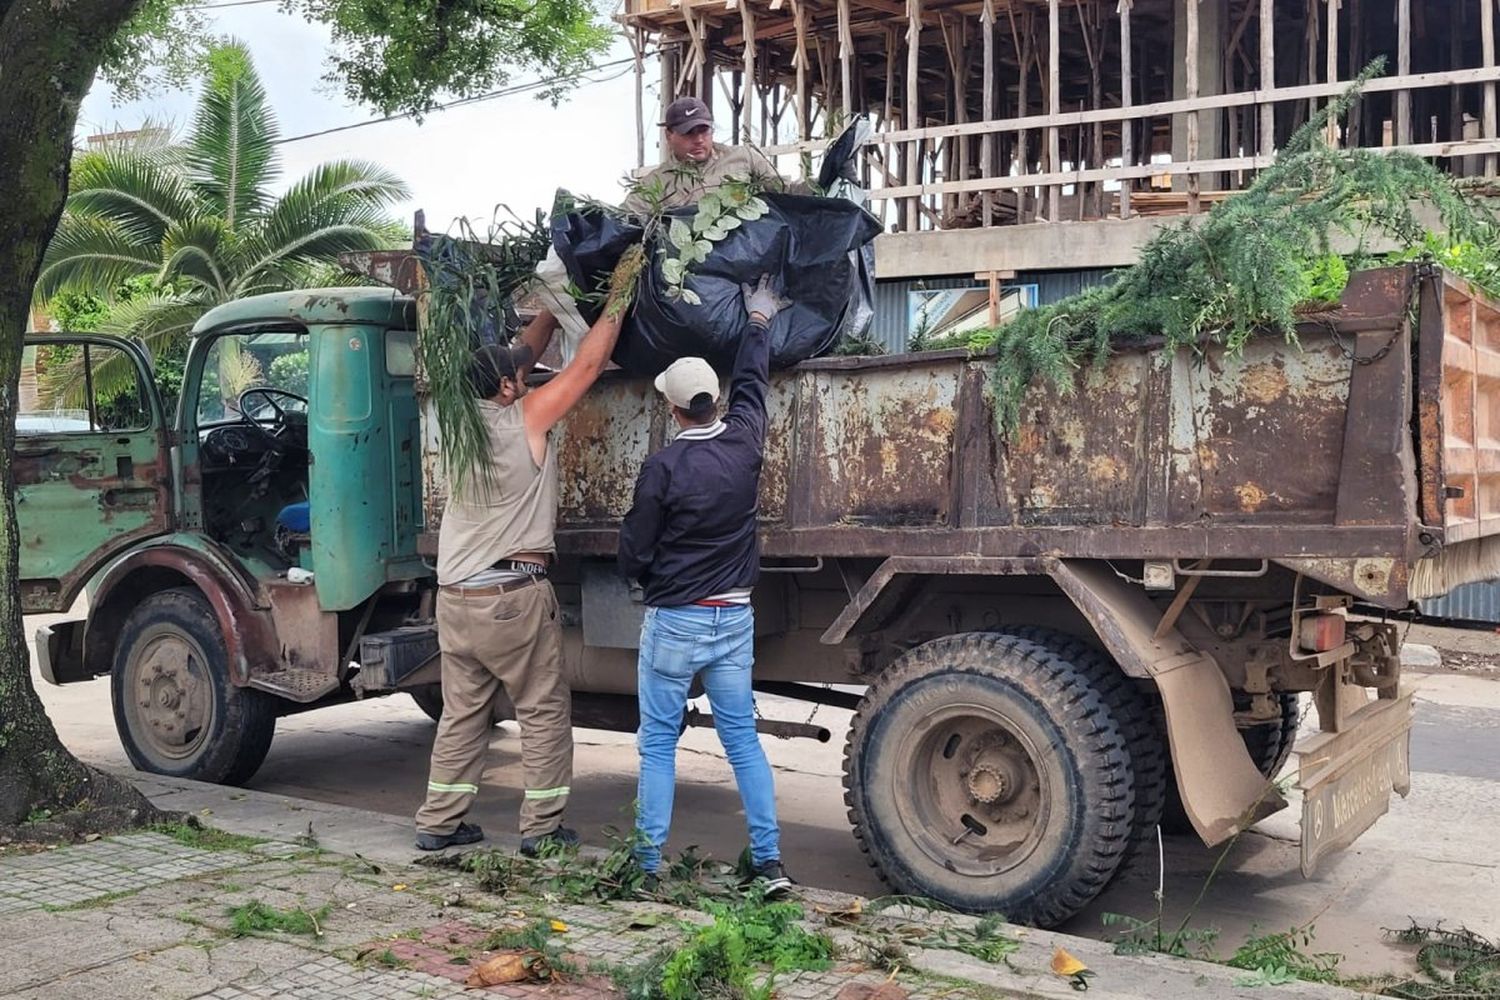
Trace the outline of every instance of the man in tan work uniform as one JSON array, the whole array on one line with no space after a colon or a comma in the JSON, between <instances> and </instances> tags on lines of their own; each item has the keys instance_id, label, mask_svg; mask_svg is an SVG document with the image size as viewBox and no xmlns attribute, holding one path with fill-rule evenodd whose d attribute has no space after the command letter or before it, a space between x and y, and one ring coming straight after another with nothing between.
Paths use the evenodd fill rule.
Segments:
<instances>
[{"instance_id":1,"label":"man in tan work uniform","mask_svg":"<svg viewBox=\"0 0 1500 1000\"><path fill-rule=\"evenodd\" d=\"M585 336L572 363L536 390L527 390L526 375L547 346L557 324L551 320L530 324L515 347L492 346L476 351L470 373L489 440L491 467L468 470L446 504L439 534L437 615L444 706L433 747L427 797L416 817L418 849L433 850L477 842L485 836L479 826L462 821L477 795L492 731L492 705L502 687L516 708L526 789L520 815L521 851L533 856L546 844L576 845L578 834L562 826L572 772L571 694L564 677L558 603L546 573L556 549L554 538L558 497L558 460L551 430L583 396L606 366L621 327L609 307Z\"/></svg>"}]
</instances>

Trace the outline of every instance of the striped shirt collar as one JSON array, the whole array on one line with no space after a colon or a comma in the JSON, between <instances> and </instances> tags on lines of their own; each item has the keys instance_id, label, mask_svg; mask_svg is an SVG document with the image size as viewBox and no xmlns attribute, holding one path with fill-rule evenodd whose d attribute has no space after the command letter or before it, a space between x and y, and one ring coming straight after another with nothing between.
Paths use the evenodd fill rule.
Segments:
<instances>
[{"instance_id":1,"label":"striped shirt collar","mask_svg":"<svg viewBox=\"0 0 1500 1000\"><path fill-rule=\"evenodd\" d=\"M722 420L715 420L712 424L687 428L680 431L674 440L705 440L715 438L724 432L727 428Z\"/></svg>"}]
</instances>

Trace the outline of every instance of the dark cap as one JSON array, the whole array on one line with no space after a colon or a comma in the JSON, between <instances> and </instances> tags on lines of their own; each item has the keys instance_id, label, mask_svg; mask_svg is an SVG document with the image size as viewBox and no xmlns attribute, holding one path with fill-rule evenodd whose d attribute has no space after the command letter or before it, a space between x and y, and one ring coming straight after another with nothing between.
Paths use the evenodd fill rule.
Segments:
<instances>
[{"instance_id":1,"label":"dark cap","mask_svg":"<svg viewBox=\"0 0 1500 1000\"><path fill-rule=\"evenodd\" d=\"M713 125L712 113L704 101L695 97L683 97L672 102L667 108L664 126L678 135L685 135L700 127Z\"/></svg>"},{"instance_id":2,"label":"dark cap","mask_svg":"<svg viewBox=\"0 0 1500 1000\"><path fill-rule=\"evenodd\" d=\"M469 373L470 384L478 398L489 399L498 393L502 377L515 379L518 370L533 362L531 349L522 343L513 347L504 345L487 345L473 352Z\"/></svg>"}]
</instances>

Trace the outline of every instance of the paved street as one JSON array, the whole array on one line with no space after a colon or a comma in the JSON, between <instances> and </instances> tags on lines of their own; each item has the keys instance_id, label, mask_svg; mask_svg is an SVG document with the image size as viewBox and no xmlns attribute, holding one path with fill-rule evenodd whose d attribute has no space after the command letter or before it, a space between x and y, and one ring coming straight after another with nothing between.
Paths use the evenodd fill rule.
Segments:
<instances>
[{"instance_id":1,"label":"paved street","mask_svg":"<svg viewBox=\"0 0 1500 1000\"><path fill-rule=\"evenodd\" d=\"M1318 948L1343 953L1348 972L1383 972L1403 960L1381 940L1381 929L1405 927L1409 917L1467 927L1500 937L1500 844L1492 830L1500 810L1500 682L1466 675L1436 674L1420 678L1418 717L1412 740L1413 791L1351 849L1331 858L1310 882L1299 874L1295 805L1240 840L1190 919L1194 927L1218 927L1229 950L1251 933L1314 923ZM407 817L421 800L433 724L403 695L282 719L269 759L250 784L254 789ZM840 783L842 747L850 713L821 707L814 720L835 733L831 743L766 740L777 778L785 857L793 876L820 887L867 895L881 894L882 883L866 865L848 829ZM719 858L733 858L744 844L743 820L733 779L711 731L689 730L684 739L672 846L698 845ZM570 817L590 843L604 844L607 825L623 826L634 794L635 758L631 735L580 730ZM92 764L127 767L113 727L107 679L61 689L39 685L66 744ZM511 833L520 796L518 745L511 723L497 729L476 819L487 828ZM1165 912L1173 927L1190 910L1219 854L1183 837L1165 839ZM1065 929L1077 935L1104 936L1103 913L1149 917L1155 912L1156 866L1144 866L1135 876L1121 880ZM811 706L765 698L766 715L804 721ZM27 619L29 632L43 619Z\"/></svg>"}]
</instances>

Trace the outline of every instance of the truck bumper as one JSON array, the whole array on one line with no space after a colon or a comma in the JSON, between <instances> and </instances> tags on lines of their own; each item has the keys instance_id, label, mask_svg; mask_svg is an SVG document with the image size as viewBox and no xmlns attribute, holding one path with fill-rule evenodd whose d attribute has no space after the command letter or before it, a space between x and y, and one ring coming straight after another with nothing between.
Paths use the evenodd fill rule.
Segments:
<instances>
[{"instance_id":1,"label":"truck bumper","mask_svg":"<svg viewBox=\"0 0 1500 1000\"><path fill-rule=\"evenodd\" d=\"M82 640L85 621L72 620L39 627L34 636L34 648L40 674L44 680L53 685L61 685L91 679L84 669Z\"/></svg>"}]
</instances>

